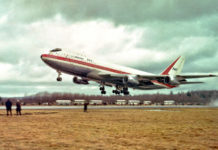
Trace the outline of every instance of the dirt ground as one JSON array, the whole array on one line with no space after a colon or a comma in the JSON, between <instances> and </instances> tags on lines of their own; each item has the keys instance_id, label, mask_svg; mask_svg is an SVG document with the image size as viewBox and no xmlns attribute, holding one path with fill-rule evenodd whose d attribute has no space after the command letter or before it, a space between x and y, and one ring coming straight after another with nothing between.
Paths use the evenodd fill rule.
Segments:
<instances>
[{"instance_id":1,"label":"dirt ground","mask_svg":"<svg viewBox=\"0 0 218 150\"><path fill-rule=\"evenodd\" d=\"M67 149L84 150L90 149L99 150L139 150L156 149L161 150L168 149L173 150L182 149L218 149L218 108L203 108L201 109L161 109L161 111L152 109L131 109L127 110L123 109L118 110L100 109L90 109L88 113L85 113L80 110L24 110L22 116L6 116L3 110L0 111L0 150L69 150Z\"/></svg>"}]
</instances>

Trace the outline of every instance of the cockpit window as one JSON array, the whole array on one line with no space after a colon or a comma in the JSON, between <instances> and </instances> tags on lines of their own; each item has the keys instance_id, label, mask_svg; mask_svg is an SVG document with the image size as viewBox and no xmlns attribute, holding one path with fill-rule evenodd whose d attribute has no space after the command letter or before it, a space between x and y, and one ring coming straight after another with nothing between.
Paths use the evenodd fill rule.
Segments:
<instances>
[{"instance_id":1,"label":"cockpit window","mask_svg":"<svg viewBox=\"0 0 218 150\"><path fill-rule=\"evenodd\" d=\"M49 51L52 52L58 52L63 50L60 48L56 48Z\"/></svg>"}]
</instances>

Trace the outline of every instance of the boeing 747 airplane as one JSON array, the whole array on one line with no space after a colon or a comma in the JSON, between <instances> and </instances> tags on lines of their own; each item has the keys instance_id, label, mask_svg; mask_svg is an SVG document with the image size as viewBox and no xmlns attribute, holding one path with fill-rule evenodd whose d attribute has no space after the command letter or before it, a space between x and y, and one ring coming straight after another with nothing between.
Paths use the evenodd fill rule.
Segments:
<instances>
[{"instance_id":1,"label":"boeing 747 airplane","mask_svg":"<svg viewBox=\"0 0 218 150\"><path fill-rule=\"evenodd\" d=\"M161 89L165 88L169 89L177 87L183 84L191 84L204 83L202 82L188 82L187 79L198 78L211 77L215 77L216 75L209 74L207 75L180 75L185 61L184 57L180 56L159 75L157 75L135 69L117 65L106 63L91 59L83 55L75 53L70 54L65 52L59 48L51 50L48 54L42 54L41 58L47 65L56 70L58 74L57 81L62 81L61 74L62 73L73 75L73 82L77 84L81 84L88 85L90 80L99 83L100 87L101 94L106 94L105 86L112 86L116 88L112 91L115 94L123 93L125 95L129 95L128 87L129 88L146 90L155 89Z\"/></svg>"}]
</instances>

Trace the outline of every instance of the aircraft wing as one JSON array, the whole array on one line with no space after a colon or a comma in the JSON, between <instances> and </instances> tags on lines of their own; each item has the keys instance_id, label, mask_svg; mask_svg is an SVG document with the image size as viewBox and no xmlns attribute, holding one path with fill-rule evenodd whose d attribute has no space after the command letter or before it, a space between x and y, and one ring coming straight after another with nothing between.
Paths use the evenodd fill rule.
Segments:
<instances>
[{"instance_id":1,"label":"aircraft wing","mask_svg":"<svg viewBox=\"0 0 218 150\"><path fill-rule=\"evenodd\" d=\"M207 75L177 75L175 76L176 80L179 80L177 81L181 84L196 84L205 83L203 82L193 81L189 82L185 79L203 78L212 77L217 77L217 75L209 74ZM138 80L141 81L157 80L159 80L163 79L167 77L166 75L144 75L142 76L138 76Z\"/></svg>"},{"instance_id":2,"label":"aircraft wing","mask_svg":"<svg viewBox=\"0 0 218 150\"><path fill-rule=\"evenodd\" d=\"M104 77L113 77L118 78L128 76L130 74L117 74L113 73L107 74L108 73L104 74L106 73L100 73L102 72L98 73L99 76Z\"/></svg>"},{"instance_id":3,"label":"aircraft wing","mask_svg":"<svg viewBox=\"0 0 218 150\"><path fill-rule=\"evenodd\" d=\"M121 80L126 77L133 77L139 81L146 81L157 80L164 79L164 78L168 76L166 75L134 75L130 74L132 75L128 74L101 74L101 73L98 75L104 78L108 78L110 80Z\"/></svg>"},{"instance_id":4,"label":"aircraft wing","mask_svg":"<svg viewBox=\"0 0 218 150\"><path fill-rule=\"evenodd\" d=\"M107 80L121 80L127 76L129 75L127 74L115 74L111 73L113 74L107 74L101 73L97 75L101 76L99 77L107 78Z\"/></svg>"},{"instance_id":5,"label":"aircraft wing","mask_svg":"<svg viewBox=\"0 0 218 150\"><path fill-rule=\"evenodd\" d=\"M138 80L143 81L155 80L162 79L168 76L166 75L137 75L138 79Z\"/></svg>"},{"instance_id":6,"label":"aircraft wing","mask_svg":"<svg viewBox=\"0 0 218 150\"><path fill-rule=\"evenodd\" d=\"M136 77L138 81L145 81L158 80L165 79L165 78L170 76L168 75L137 75L121 74L100 74L102 73L98 74L102 77L110 78L112 80L116 80L123 79L125 77L132 76ZM175 78L177 78L180 83L183 84L195 84L204 83L202 82L186 82L186 79L199 78L213 77L217 77L217 75L209 74L207 75L176 75Z\"/></svg>"},{"instance_id":7,"label":"aircraft wing","mask_svg":"<svg viewBox=\"0 0 218 150\"><path fill-rule=\"evenodd\" d=\"M176 77L187 79L195 78L199 78L212 77L217 77L217 75L209 74L207 75L177 75Z\"/></svg>"},{"instance_id":8,"label":"aircraft wing","mask_svg":"<svg viewBox=\"0 0 218 150\"><path fill-rule=\"evenodd\" d=\"M114 73L110 74L101 73L97 74L102 77L106 77L117 78L123 78L129 76L134 76L138 78L138 80L153 80L161 78L167 77L167 75L141 75L127 74L112 74Z\"/></svg>"}]
</instances>

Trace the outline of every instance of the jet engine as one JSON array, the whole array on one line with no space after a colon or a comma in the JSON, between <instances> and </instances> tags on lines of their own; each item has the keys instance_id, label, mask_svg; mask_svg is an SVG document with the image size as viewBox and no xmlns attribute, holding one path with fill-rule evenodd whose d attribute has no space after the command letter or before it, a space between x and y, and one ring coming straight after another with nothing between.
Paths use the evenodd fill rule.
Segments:
<instances>
[{"instance_id":1,"label":"jet engine","mask_svg":"<svg viewBox=\"0 0 218 150\"><path fill-rule=\"evenodd\" d=\"M75 77L74 76L73 81L74 83L79 84L89 84L88 80L83 78Z\"/></svg>"},{"instance_id":2,"label":"jet engine","mask_svg":"<svg viewBox=\"0 0 218 150\"><path fill-rule=\"evenodd\" d=\"M161 82L166 84L177 85L179 84L179 81L175 78L177 77L172 76L168 76L164 78L159 80L159 82Z\"/></svg>"},{"instance_id":3,"label":"jet engine","mask_svg":"<svg viewBox=\"0 0 218 150\"><path fill-rule=\"evenodd\" d=\"M134 84L139 84L139 82L137 76L133 75L129 75L125 77L124 77L123 81L125 85L125 83L129 84L127 83Z\"/></svg>"}]
</instances>

